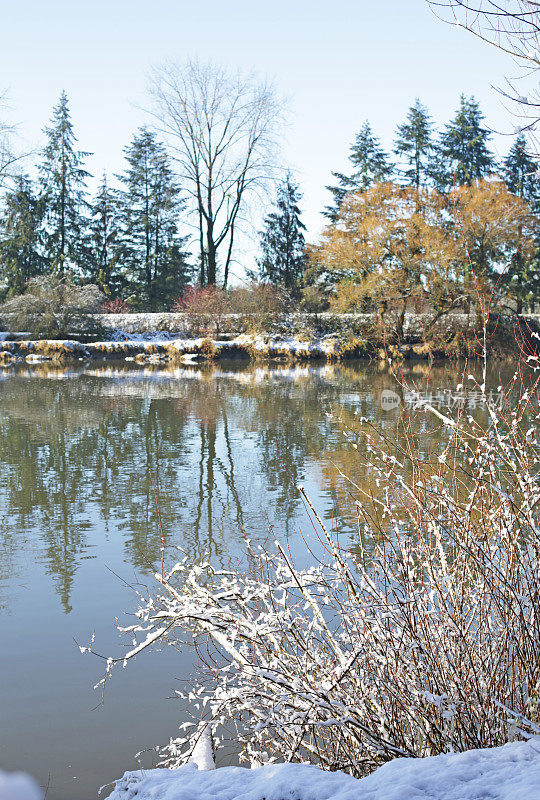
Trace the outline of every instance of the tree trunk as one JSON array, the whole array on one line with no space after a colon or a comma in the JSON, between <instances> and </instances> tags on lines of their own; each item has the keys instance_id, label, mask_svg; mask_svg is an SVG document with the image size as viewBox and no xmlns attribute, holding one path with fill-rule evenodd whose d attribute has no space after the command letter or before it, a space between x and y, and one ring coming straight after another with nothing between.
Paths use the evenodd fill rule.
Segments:
<instances>
[{"instance_id":1,"label":"tree trunk","mask_svg":"<svg viewBox=\"0 0 540 800\"><path fill-rule=\"evenodd\" d=\"M145 275L150 311L154 310L152 286L151 248L149 214L149 205L148 184L145 189Z\"/></svg>"},{"instance_id":2,"label":"tree trunk","mask_svg":"<svg viewBox=\"0 0 540 800\"><path fill-rule=\"evenodd\" d=\"M406 310L408 301L404 297L402 307L398 315L396 325L396 330L395 332L397 343L402 343L404 335L404 323Z\"/></svg>"},{"instance_id":3,"label":"tree trunk","mask_svg":"<svg viewBox=\"0 0 540 800\"><path fill-rule=\"evenodd\" d=\"M207 224L207 243L206 256L207 260L206 267L206 276L207 284L213 286L216 284L217 261L217 254L212 222L208 219Z\"/></svg>"},{"instance_id":4,"label":"tree trunk","mask_svg":"<svg viewBox=\"0 0 540 800\"><path fill-rule=\"evenodd\" d=\"M225 263L223 285L223 289L226 290L228 281L230 263L231 261L233 245L234 237L234 223L232 223L231 226L229 243L226 261Z\"/></svg>"},{"instance_id":5,"label":"tree trunk","mask_svg":"<svg viewBox=\"0 0 540 800\"><path fill-rule=\"evenodd\" d=\"M59 261L58 274L61 279L64 277L65 247L65 216L66 194L65 163L63 159L62 164L62 177L61 200L60 240L60 257Z\"/></svg>"},{"instance_id":6,"label":"tree trunk","mask_svg":"<svg viewBox=\"0 0 540 800\"><path fill-rule=\"evenodd\" d=\"M207 254L207 284L213 286L216 284L216 250L213 242L209 244Z\"/></svg>"},{"instance_id":7,"label":"tree trunk","mask_svg":"<svg viewBox=\"0 0 540 800\"><path fill-rule=\"evenodd\" d=\"M206 273L205 267L206 265L206 255L204 243L203 218L200 205L199 203L199 235L200 257L200 262L199 283L201 287L205 285Z\"/></svg>"}]
</instances>

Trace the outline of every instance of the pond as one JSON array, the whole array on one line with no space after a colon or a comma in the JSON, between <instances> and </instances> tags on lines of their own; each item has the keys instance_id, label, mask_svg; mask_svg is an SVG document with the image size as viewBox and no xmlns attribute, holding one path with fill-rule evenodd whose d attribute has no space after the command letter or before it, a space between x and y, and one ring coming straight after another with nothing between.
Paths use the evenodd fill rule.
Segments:
<instances>
[{"instance_id":1,"label":"pond","mask_svg":"<svg viewBox=\"0 0 540 800\"><path fill-rule=\"evenodd\" d=\"M48 791L46 800L92 800L100 787L140 764L150 767L158 758L151 749L173 737L185 712L173 692L193 673L194 656L166 650L141 656L136 662L114 672L103 693L93 687L104 674L100 658L79 653L95 632L95 649L107 655L120 655L123 645L115 626L115 618L136 608L136 591L152 585L153 566L158 565L163 541L167 563L174 559L176 546L184 549L193 560L208 555L221 564L241 564L245 536L267 545L275 538L286 539L299 563L306 559L312 529L296 487L302 483L319 511L340 533L342 542L355 539L354 506L339 469L360 481L370 481L358 455L352 451L331 411L353 420L355 413L369 417L395 440L402 406L414 412L417 441L423 456L438 453L444 436L421 409L424 396L437 403L479 406L475 393L455 395L456 375L451 367L410 366L405 373L408 386L401 388L387 368L365 363L309 366L220 364L203 368L168 369L109 363L68 368L47 364L0 372L0 768L30 771ZM501 379L494 373L491 384L496 387Z\"/></svg>"}]
</instances>

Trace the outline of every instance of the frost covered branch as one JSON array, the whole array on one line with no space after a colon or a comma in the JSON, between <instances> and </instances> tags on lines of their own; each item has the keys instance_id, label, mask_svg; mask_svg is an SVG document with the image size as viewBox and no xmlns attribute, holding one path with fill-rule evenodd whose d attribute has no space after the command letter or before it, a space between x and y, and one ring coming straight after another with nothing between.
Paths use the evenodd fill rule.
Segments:
<instances>
[{"instance_id":1,"label":"frost covered branch","mask_svg":"<svg viewBox=\"0 0 540 800\"><path fill-rule=\"evenodd\" d=\"M420 458L413 439L394 456L367 425L365 456L379 492L357 486L359 539L354 548L344 549L320 519L300 486L327 556L307 569L298 569L279 542L271 553L247 542L249 568L244 574L215 568L210 562L193 565L185 557L167 574L157 573L158 593L140 603L135 624L122 629L133 637L133 647L121 660L125 663L158 642L181 648L194 643L209 652L198 685L184 695L199 722L189 726L164 749L165 763L174 767L190 759L199 739L211 730L216 741L226 728L239 743L241 758L252 763L280 760L309 760L328 769L343 769L359 777L396 756L416 757L497 745L539 731L540 655L540 550L536 384L534 372L515 375L502 408L492 408L483 383L477 386L488 410L484 424L462 415L442 419L448 434L444 452L430 461Z\"/></svg>"}]
</instances>

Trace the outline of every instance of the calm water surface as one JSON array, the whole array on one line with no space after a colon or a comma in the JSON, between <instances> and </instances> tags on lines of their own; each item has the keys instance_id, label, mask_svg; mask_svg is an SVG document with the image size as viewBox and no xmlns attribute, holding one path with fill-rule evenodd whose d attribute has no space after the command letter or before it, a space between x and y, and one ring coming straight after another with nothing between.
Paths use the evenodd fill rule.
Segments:
<instances>
[{"instance_id":1,"label":"calm water surface","mask_svg":"<svg viewBox=\"0 0 540 800\"><path fill-rule=\"evenodd\" d=\"M95 656L81 655L76 643L84 645L95 630L95 648L108 655L121 653L123 646L115 627L115 617L136 608L135 585L152 585L152 565L159 563L161 542L155 497L160 509L167 559L173 559L175 545L183 548L195 559L207 554L224 565L242 560L244 535L264 541L287 537L299 562L308 558L301 534L309 538L311 529L295 486L305 485L320 512L353 542L355 529L350 498L336 471L341 467L359 481L370 481L355 455L347 446L340 428L328 415L330 409L352 419L355 411L374 420L393 437L402 406L418 406L413 385L442 404L444 390L457 384L452 369L433 369L429 377L421 364L406 373L411 390L403 392L389 372L370 365L259 368L223 363L219 368L170 370L104 365L72 370L49 366L0 371L0 768L29 771L48 789L47 800L91 800L99 788L138 764L135 753L169 741L184 717L180 703L170 698L179 681L188 680L194 666L192 655L166 651L143 655L109 680L104 697L93 687L102 675L102 664ZM416 412L415 424L421 451L428 455L442 447L441 436L422 412ZM145 753L139 762L150 767L154 755ZM463 400L473 409L478 404L473 393Z\"/></svg>"}]
</instances>

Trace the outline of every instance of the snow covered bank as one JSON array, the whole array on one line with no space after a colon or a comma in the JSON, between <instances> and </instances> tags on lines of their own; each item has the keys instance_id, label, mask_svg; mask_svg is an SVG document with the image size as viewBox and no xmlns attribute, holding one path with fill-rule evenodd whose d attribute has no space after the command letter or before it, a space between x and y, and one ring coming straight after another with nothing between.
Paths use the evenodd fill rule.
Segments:
<instances>
[{"instance_id":1,"label":"snow covered bank","mask_svg":"<svg viewBox=\"0 0 540 800\"><path fill-rule=\"evenodd\" d=\"M0 800L42 800L43 793L35 781L29 776L23 773L5 773L0 770Z\"/></svg>"},{"instance_id":2,"label":"snow covered bank","mask_svg":"<svg viewBox=\"0 0 540 800\"><path fill-rule=\"evenodd\" d=\"M72 340L0 341L0 364L9 365L18 360L33 362L40 360L52 360L59 361L126 358L138 360L142 363L157 363L161 361L184 362L198 358L208 360L233 358L256 359L285 359L291 361L307 361L313 359L333 360L365 354L365 342L352 338L349 342L342 343L334 337L323 337L312 342L294 337L275 337L242 334L228 341L216 340L200 337L196 339L180 339L124 340L83 343Z\"/></svg>"},{"instance_id":3,"label":"snow covered bank","mask_svg":"<svg viewBox=\"0 0 540 800\"><path fill-rule=\"evenodd\" d=\"M117 334L121 332L130 335L151 335L159 333L166 333L176 337L187 337L193 334L193 314L166 312L148 312L144 313L102 314L94 315L96 320L104 330ZM300 329L324 330L327 334L341 329L345 325L356 331L368 330L377 324L377 313L347 313L323 312L318 314L297 312L289 314L272 314L272 329L286 330L290 333ZM406 312L403 327L406 341L415 342L422 341L423 333L428 326L432 327L433 314ZM219 315L219 322L222 329L231 332L240 332L253 327L253 321L257 321L257 315L232 313ZM452 331L466 329L470 324L470 316L464 313L452 312L436 323L435 328L440 332ZM397 316L396 312L388 312L386 316L390 325ZM215 327L211 323L210 332ZM202 316L211 317L203 312Z\"/></svg>"},{"instance_id":4,"label":"snow covered bank","mask_svg":"<svg viewBox=\"0 0 540 800\"><path fill-rule=\"evenodd\" d=\"M382 766L372 774L359 780L340 772L324 772L314 766L299 764L276 764L253 769L226 767L211 771L199 771L193 763L175 770L160 769L125 773L107 800L540 800L540 736L525 742L516 742L498 748L478 750L421 759L397 759Z\"/></svg>"}]
</instances>

